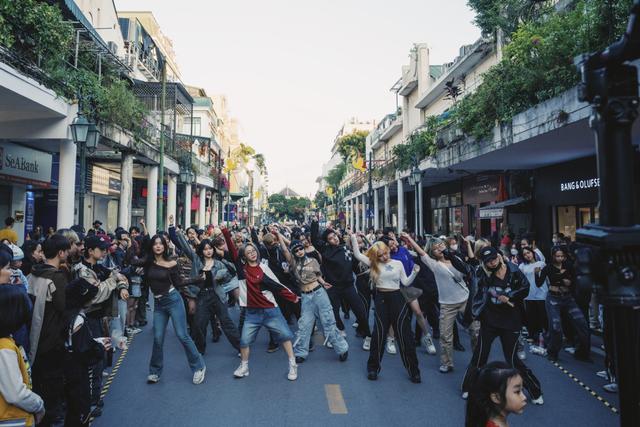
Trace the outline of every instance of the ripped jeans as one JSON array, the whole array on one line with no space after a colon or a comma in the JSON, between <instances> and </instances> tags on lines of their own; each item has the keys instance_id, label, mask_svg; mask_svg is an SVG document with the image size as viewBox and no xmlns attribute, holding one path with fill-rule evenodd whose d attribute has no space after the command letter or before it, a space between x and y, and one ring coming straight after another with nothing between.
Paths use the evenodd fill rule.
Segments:
<instances>
[{"instance_id":1,"label":"ripped jeans","mask_svg":"<svg viewBox=\"0 0 640 427\"><path fill-rule=\"evenodd\" d=\"M297 357L307 358L309 351L309 345L316 317L320 320L325 336L333 346L334 351L338 354L342 354L348 350L348 345L345 339L339 332L337 328L333 310L330 300L325 289L321 285L317 289L310 293L301 293L302 304L301 317L298 321L298 329L294 346L294 352Z\"/></svg>"},{"instance_id":2,"label":"ripped jeans","mask_svg":"<svg viewBox=\"0 0 640 427\"><path fill-rule=\"evenodd\" d=\"M578 343L576 347L576 355L585 357L589 355L590 351L590 334L586 319L583 313L578 306L574 298L571 294L560 296L548 294L546 301L546 308L549 324L548 330L549 336L548 353L552 356L557 357L562 345L562 339L563 333L561 323L561 312L566 312L577 333Z\"/></svg>"}]
</instances>

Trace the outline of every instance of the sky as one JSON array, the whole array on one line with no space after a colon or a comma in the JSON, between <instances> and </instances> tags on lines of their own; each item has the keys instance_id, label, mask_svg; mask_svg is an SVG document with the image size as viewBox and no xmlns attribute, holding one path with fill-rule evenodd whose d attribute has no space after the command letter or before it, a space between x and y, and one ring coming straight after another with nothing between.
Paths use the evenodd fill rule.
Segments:
<instances>
[{"instance_id":1,"label":"sky","mask_svg":"<svg viewBox=\"0 0 640 427\"><path fill-rule=\"evenodd\" d=\"M401 75L401 67L408 63L409 52L414 43L428 43L432 64L451 62L458 54L461 45L473 43L481 33L472 23L474 15L463 0L394 0L267 0L209 0L114 0L118 10L149 10L153 12L165 35L172 39L184 83L205 88L208 94L226 94L232 115L240 121L240 139L265 155L269 176L269 193L276 193L286 185L302 195L313 196L317 189L316 179L321 173L323 163L329 160L332 143L343 123L351 117L367 120L379 120L395 109L395 95L389 90Z\"/></svg>"}]
</instances>

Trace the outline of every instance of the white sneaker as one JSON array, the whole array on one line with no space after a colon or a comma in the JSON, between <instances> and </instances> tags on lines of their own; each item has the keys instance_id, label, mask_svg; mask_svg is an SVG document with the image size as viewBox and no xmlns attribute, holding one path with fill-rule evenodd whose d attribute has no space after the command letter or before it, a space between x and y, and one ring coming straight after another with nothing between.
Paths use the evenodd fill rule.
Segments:
<instances>
[{"instance_id":1,"label":"white sneaker","mask_svg":"<svg viewBox=\"0 0 640 427\"><path fill-rule=\"evenodd\" d=\"M386 350L388 354L395 355L397 352L396 345L395 347L395 342L394 338L390 337L387 337L386 344Z\"/></svg>"},{"instance_id":2,"label":"white sneaker","mask_svg":"<svg viewBox=\"0 0 640 427\"><path fill-rule=\"evenodd\" d=\"M524 349L524 348L517 352L517 355L520 360L526 360L526 353Z\"/></svg>"},{"instance_id":3,"label":"white sneaker","mask_svg":"<svg viewBox=\"0 0 640 427\"><path fill-rule=\"evenodd\" d=\"M576 350L575 351L575 347L568 347L564 348L564 351L572 355L574 355Z\"/></svg>"},{"instance_id":4,"label":"white sneaker","mask_svg":"<svg viewBox=\"0 0 640 427\"><path fill-rule=\"evenodd\" d=\"M618 384L614 382L614 383L607 384L603 385L603 389L608 392L613 393L617 393L618 391Z\"/></svg>"},{"instance_id":5,"label":"white sneaker","mask_svg":"<svg viewBox=\"0 0 640 427\"><path fill-rule=\"evenodd\" d=\"M206 370L206 366L201 369L196 371L193 376L193 384L200 384L204 381L205 377Z\"/></svg>"},{"instance_id":6,"label":"white sneaker","mask_svg":"<svg viewBox=\"0 0 640 427\"><path fill-rule=\"evenodd\" d=\"M343 337L347 337L347 335L346 331L342 330L339 330L340 335Z\"/></svg>"},{"instance_id":7,"label":"white sneaker","mask_svg":"<svg viewBox=\"0 0 640 427\"><path fill-rule=\"evenodd\" d=\"M298 376L297 371L298 367L296 363L292 364L290 362L289 367L288 375L287 376L288 380L292 381L296 380Z\"/></svg>"},{"instance_id":8,"label":"white sneaker","mask_svg":"<svg viewBox=\"0 0 640 427\"><path fill-rule=\"evenodd\" d=\"M461 396L463 400L467 400L468 398L469 393L467 392L463 392Z\"/></svg>"},{"instance_id":9,"label":"white sneaker","mask_svg":"<svg viewBox=\"0 0 640 427\"><path fill-rule=\"evenodd\" d=\"M154 374L150 374L147 378L147 383L150 384L154 384L158 382L160 378L159 375Z\"/></svg>"},{"instance_id":10,"label":"white sneaker","mask_svg":"<svg viewBox=\"0 0 640 427\"><path fill-rule=\"evenodd\" d=\"M329 340L328 337L326 337L324 343L322 344L328 348L332 349L333 347L333 346Z\"/></svg>"},{"instance_id":11,"label":"white sneaker","mask_svg":"<svg viewBox=\"0 0 640 427\"><path fill-rule=\"evenodd\" d=\"M235 378L241 378L249 376L249 367L248 363L241 362L240 366L235 370L233 374Z\"/></svg>"},{"instance_id":12,"label":"white sneaker","mask_svg":"<svg viewBox=\"0 0 640 427\"><path fill-rule=\"evenodd\" d=\"M603 371L599 371L595 374L599 377L606 380L609 378L608 373L606 370L601 370Z\"/></svg>"},{"instance_id":13,"label":"white sneaker","mask_svg":"<svg viewBox=\"0 0 640 427\"><path fill-rule=\"evenodd\" d=\"M362 349L366 351L370 351L371 339L371 337L365 337L363 341Z\"/></svg>"},{"instance_id":14,"label":"white sneaker","mask_svg":"<svg viewBox=\"0 0 640 427\"><path fill-rule=\"evenodd\" d=\"M421 341L422 345L425 347L427 354L431 355L435 355L437 352L431 336L431 335L427 334L422 336Z\"/></svg>"},{"instance_id":15,"label":"white sneaker","mask_svg":"<svg viewBox=\"0 0 640 427\"><path fill-rule=\"evenodd\" d=\"M543 396L541 395L540 397L536 399L532 399L531 402L535 405L543 405L544 403Z\"/></svg>"},{"instance_id":16,"label":"white sneaker","mask_svg":"<svg viewBox=\"0 0 640 427\"><path fill-rule=\"evenodd\" d=\"M356 322L354 322L352 325L353 328L356 328L360 325Z\"/></svg>"}]
</instances>

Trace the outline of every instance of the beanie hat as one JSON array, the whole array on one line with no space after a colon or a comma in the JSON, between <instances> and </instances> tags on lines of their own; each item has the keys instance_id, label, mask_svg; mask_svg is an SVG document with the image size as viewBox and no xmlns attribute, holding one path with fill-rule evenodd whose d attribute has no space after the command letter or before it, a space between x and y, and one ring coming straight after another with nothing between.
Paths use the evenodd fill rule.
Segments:
<instances>
[{"instance_id":1,"label":"beanie hat","mask_svg":"<svg viewBox=\"0 0 640 427\"><path fill-rule=\"evenodd\" d=\"M10 244L9 247L11 248L13 255L13 261L23 260L24 258L24 253L21 248L14 244Z\"/></svg>"}]
</instances>

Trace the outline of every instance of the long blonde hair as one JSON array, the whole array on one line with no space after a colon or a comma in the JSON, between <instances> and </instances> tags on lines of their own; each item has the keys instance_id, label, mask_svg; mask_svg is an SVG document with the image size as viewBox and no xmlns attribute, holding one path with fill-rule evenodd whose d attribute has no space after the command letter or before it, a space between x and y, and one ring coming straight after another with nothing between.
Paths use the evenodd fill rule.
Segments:
<instances>
[{"instance_id":1,"label":"long blonde hair","mask_svg":"<svg viewBox=\"0 0 640 427\"><path fill-rule=\"evenodd\" d=\"M376 282L380 272L380 263L378 257L378 252L383 251L389 254L390 250L388 246L383 242L377 241L369 248L366 254L370 262L370 276L374 283Z\"/></svg>"}]
</instances>

